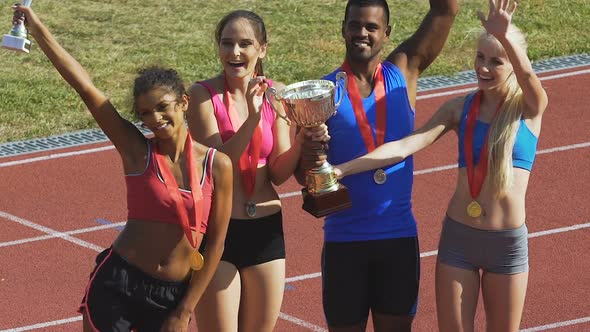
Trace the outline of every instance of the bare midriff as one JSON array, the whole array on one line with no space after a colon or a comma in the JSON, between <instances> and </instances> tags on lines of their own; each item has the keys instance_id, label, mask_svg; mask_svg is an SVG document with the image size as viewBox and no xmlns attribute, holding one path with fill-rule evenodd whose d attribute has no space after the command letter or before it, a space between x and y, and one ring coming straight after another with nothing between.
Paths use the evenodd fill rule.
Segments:
<instances>
[{"instance_id":1,"label":"bare midriff","mask_svg":"<svg viewBox=\"0 0 590 332\"><path fill-rule=\"evenodd\" d=\"M185 280L191 272L189 264L189 257L193 250L180 225L170 224L155 221L133 220L127 222L125 227L113 243L113 249L126 260L146 273L158 279L170 281L176 281ZM199 231L198 242L200 245L203 235Z\"/></svg>"},{"instance_id":2,"label":"bare midriff","mask_svg":"<svg viewBox=\"0 0 590 332\"><path fill-rule=\"evenodd\" d=\"M250 200L256 203L256 214L255 218L259 218L277 213L281 208L279 197L269 178L267 165L259 165L256 176L256 185L255 185L253 197L249 197L245 194L242 183L241 175L236 171L236 167L234 167L234 177L232 211L231 218L240 219L250 219L246 212L246 205Z\"/></svg>"},{"instance_id":3,"label":"bare midriff","mask_svg":"<svg viewBox=\"0 0 590 332\"><path fill-rule=\"evenodd\" d=\"M470 202L474 200L470 195L468 182L466 168L460 168L458 173L456 189L449 203L447 210L447 214L451 219L477 229L492 230L501 230L514 229L523 225L526 219L525 206L525 198L530 172L526 170L518 168L514 168L514 183L504 195L500 197L496 197L496 191L488 185L484 185L479 195L475 200L481 205L483 212L480 217L474 218L467 215L466 208Z\"/></svg>"}]
</instances>

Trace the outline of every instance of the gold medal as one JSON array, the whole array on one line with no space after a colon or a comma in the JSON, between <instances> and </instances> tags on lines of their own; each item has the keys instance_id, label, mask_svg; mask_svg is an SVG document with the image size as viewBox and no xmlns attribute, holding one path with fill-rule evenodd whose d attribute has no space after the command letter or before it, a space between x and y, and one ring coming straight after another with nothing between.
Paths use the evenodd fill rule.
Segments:
<instances>
[{"instance_id":1,"label":"gold medal","mask_svg":"<svg viewBox=\"0 0 590 332\"><path fill-rule=\"evenodd\" d=\"M192 270L199 270L203 267L204 263L204 258L200 252L196 250L190 255L189 259L189 263Z\"/></svg>"},{"instance_id":2,"label":"gold medal","mask_svg":"<svg viewBox=\"0 0 590 332\"><path fill-rule=\"evenodd\" d=\"M256 216L256 205L254 202L250 201L246 204L246 212L248 216L252 218Z\"/></svg>"},{"instance_id":3,"label":"gold medal","mask_svg":"<svg viewBox=\"0 0 590 332\"><path fill-rule=\"evenodd\" d=\"M482 208L480 204L476 201L475 200L471 202L470 202L467 207L467 213L470 217L475 218L481 216L482 212Z\"/></svg>"},{"instance_id":4,"label":"gold medal","mask_svg":"<svg viewBox=\"0 0 590 332\"><path fill-rule=\"evenodd\" d=\"M378 169L374 172L373 177L373 179L375 183L380 185L385 183L387 180L387 175L383 169Z\"/></svg>"}]
</instances>

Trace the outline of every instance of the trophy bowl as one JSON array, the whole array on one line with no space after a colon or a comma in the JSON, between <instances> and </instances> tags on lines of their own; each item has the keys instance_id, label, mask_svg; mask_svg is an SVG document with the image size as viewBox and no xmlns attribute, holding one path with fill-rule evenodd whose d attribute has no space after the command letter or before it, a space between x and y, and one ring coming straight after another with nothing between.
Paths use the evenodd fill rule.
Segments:
<instances>
[{"instance_id":1,"label":"trophy bowl","mask_svg":"<svg viewBox=\"0 0 590 332\"><path fill-rule=\"evenodd\" d=\"M301 127L309 128L318 126L324 123L335 114L338 107L342 101L346 90L347 80L346 72L339 72L336 76L336 83L328 80L308 80L289 85L278 91L273 88L269 88L270 94L283 105L286 114L286 118L273 108L278 115L289 122L289 120L294 122ZM331 165L326 161L322 165L306 171L306 187L302 190L304 198L303 208L314 216L319 217L350 207L351 204L347 188L338 182ZM318 148L317 154L325 154L324 148ZM337 101L336 97L336 91L341 91Z\"/></svg>"},{"instance_id":2,"label":"trophy bowl","mask_svg":"<svg viewBox=\"0 0 590 332\"><path fill-rule=\"evenodd\" d=\"M335 114L337 106L333 101L335 97L335 84L327 80L310 80L308 81L300 82L287 86L276 95L276 99L282 102L288 118L301 127L306 127L306 128L318 126L326 122L331 116Z\"/></svg>"}]
</instances>

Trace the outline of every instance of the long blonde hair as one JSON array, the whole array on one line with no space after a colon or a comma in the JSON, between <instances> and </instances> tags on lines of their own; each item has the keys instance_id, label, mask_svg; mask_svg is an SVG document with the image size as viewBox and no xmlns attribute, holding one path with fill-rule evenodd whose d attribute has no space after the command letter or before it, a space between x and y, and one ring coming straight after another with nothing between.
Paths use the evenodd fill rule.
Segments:
<instances>
[{"instance_id":1,"label":"long blonde hair","mask_svg":"<svg viewBox=\"0 0 590 332\"><path fill-rule=\"evenodd\" d=\"M492 185L495 189L497 196L503 196L513 184L514 177L512 156L516 135L523 112L523 103L522 90L518 83L513 71L506 80L507 91L508 90L505 101L491 125L488 141L488 174L486 178L486 185ZM509 27L507 37L526 52L527 44L524 34L515 26L511 24ZM486 39L495 42L501 49L501 45L494 37L483 30L480 34L478 40Z\"/></svg>"}]
</instances>

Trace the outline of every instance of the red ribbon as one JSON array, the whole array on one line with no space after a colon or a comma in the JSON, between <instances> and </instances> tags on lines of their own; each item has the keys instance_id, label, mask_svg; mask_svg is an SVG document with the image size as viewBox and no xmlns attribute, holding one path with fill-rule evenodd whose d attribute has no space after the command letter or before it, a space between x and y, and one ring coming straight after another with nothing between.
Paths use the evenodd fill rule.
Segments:
<instances>
[{"instance_id":1,"label":"red ribbon","mask_svg":"<svg viewBox=\"0 0 590 332\"><path fill-rule=\"evenodd\" d=\"M258 162L261 151L262 143L262 136L263 130L262 116L253 134L249 144L240 157L239 163L239 167L242 179L244 190L248 197L252 197L256 181L256 174L258 167ZM228 87L227 80L225 78L225 84L224 103L229 116L234 133L237 132L243 123L240 118L236 109L232 105L231 98Z\"/></svg>"},{"instance_id":2,"label":"red ribbon","mask_svg":"<svg viewBox=\"0 0 590 332\"><path fill-rule=\"evenodd\" d=\"M348 61L345 61L341 67L346 73L348 77L347 89L348 93L359 129L368 152L371 152L384 143L385 137L387 118L387 109L386 104L384 80L381 63L379 63L374 74L374 88L376 107L376 139L373 138L371 126L367 118L358 87L355 78Z\"/></svg>"},{"instance_id":3,"label":"red ribbon","mask_svg":"<svg viewBox=\"0 0 590 332\"><path fill-rule=\"evenodd\" d=\"M199 181L195 171L193 156L193 147L191 135L187 134L184 150L185 152L186 164L190 181L191 195L194 205L194 214L190 217L184 204L178 185L172 173L168 164L167 157L161 154L156 144L156 157L160 172L171 198L172 198L177 214L181 221L181 225L186 236L193 248L197 249L197 239L192 232L198 232L201 225L202 213L203 208L202 203L202 193Z\"/></svg>"},{"instance_id":4,"label":"red ribbon","mask_svg":"<svg viewBox=\"0 0 590 332\"><path fill-rule=\"evenodd\" d=\"M473 148L473 141L475 129L475 125L479 114L479 108L481 100L482 91L480 91L474 96L467 116L464 143L464 152L466 160L468 180L471 197L476 199L481 191L488 169L488 149L487 147L489 135L489 131L496 116L503 103L503 102L498 105L487 131L485 140L482 146L478 163L474 167Z\"/></svg>"}]
</instances>

